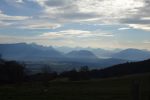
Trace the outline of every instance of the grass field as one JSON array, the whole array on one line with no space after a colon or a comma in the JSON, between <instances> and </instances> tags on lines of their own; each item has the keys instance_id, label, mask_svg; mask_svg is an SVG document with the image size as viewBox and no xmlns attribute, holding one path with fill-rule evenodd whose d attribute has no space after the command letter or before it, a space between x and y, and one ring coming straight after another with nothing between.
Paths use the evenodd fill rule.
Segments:
<instances>
[{"instance_id":1,"label":"grass field","mask_svg":"<svg viewBox=\"0 0 150 100\"><path fill-rule=\"evenodd\" d=\"M118 78L102 79L98 79L86 81L82 81L76 82L67 81L57 80L49 83L49 86L46 87L39 83L25 83L22 85L6 85L0 86L0 100L133 100L132 95L133 97L133 82L134 80L138 80L140 84L140 100L150 100L150 74L144 74L140 75L135 75L122 77Z\"/></svg>"}]
</instances>

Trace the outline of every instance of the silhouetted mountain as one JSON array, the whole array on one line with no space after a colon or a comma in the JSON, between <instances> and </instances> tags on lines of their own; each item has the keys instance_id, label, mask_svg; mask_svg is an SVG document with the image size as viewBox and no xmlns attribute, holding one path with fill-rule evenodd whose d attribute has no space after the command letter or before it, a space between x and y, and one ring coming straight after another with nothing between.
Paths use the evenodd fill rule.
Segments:
<instances>
[{"instance_id":1,"label":"silhouetted mountain","mask_svg":"<svg viewBox=\"0 0 150 100\"><path fill-rule=\"evenodd\" d=\"M54 48L50 47L48 48L41 46L33 44L19 43L15 43L17 44L0 44L0 54L2 54L2 57L6 59L13 60L35 60L50 59L62 58L63 57L61 53L55 50Z\"/></svg>"},{"instance_id":2,"label":"silhouetted mountain","mask_svg":"<svg viewBox=\"0 0 150 100\"><path fill-rule=\"evenodd\" d=\"M74 59L80 59L93 60L97 59L97 57L91 52L87 50L80 50L78 51L74 51L70 52L67 54L65 55L68 57Z\"/></svg>"},{"instance_id":3,"label":"silhouetted mountain","mask_svg":"<svg viewBox=\"0 0 150 100\"><path fill-rule=\"evenodd\" d=\"M86 50L88 50L94 53L97 57L102 58L111 58L112 55L121 51L120 49L108 50L100 48L86 48Z\"/></svg>"},{"instance_id":4,"label":"silhouetted mountain","mask_svg":"<svg viewBox=\"0 0 150 100\"><path fill-rule=\"evenodd\" d=\"M111 58L112 55L121 51L121 49L115 49L109 50L100 48L96 48L86 47L87 48L81 47L65 47L67 46L57 47L58 46L55 47L56 49L57 50L64 53L68 53L72 51L88 50L89 51L96 55L98 58Z\"/></svg>"},{"instance_id":5,"label":"silhouetted mountain","mask_svg":"<svg viewBox=\"0 0 150 100\"><path fill-rule=\"evenodd\" d=\"M122 59L136 61L145 60L150 58L150 52L145 50L131 49L125 49L127 50L120 51L120 52L113 55L112 58Z\"/></svg>"},{"instance_id":6,"label":"silhouetted mountain","mask_svg":"<svg viewBox=\"0 0 150 100\"><path fill-rule=\"evenodd\" d=\"M77 68L77 69L81 67L82 66L91 66L88 68L92 69L97 68L95 69L99 68L103 68L113 65L127 62L126 60L114 59L115 58L104 59L100 59L91 52L86 50L81 50L77 51L73 51L67 54L66 55L68 59L66 61L66 59L63 61L74 66L71 68Z\"/></svg>"},{"instance_id":7,"label":"silhouetted mountain","mask_svg":"<svg viewBox=\"0 0 150 100\"><path fill-rule=\"evenodd\" d=\"M65 62L66 62L75 66L76 66L76 68L81 66L88 65L93 67L94 66L100 65L99 64L99 60L92 52L85 50L80 50L78 51L72 51L68 53L65 55L67 58Z\"/></svg>"},{"instance_id":8,"label":"silhouetted mountain","mask_svg":"<svg viewBox=\"0 0 150 100\"><path fill-rule=\"evenodd\" d=\"M117 64L122 63L123 63L128 60L123 60L114 58L102 59L98 58L93 52L86 50L80 50L78 51L73 51L67 54L67 57L77 59L79 59L79 61L87 60L87 62L97 62L99 65L104 66L102 65L108 66Z\"/></svg>"}]
</instances>

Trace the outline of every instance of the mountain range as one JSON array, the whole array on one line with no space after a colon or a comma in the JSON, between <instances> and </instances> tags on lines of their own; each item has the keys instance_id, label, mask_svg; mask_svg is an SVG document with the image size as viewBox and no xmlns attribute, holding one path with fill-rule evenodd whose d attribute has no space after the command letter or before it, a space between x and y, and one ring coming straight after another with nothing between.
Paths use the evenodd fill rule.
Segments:
<instances>
[{"instance_id":1,"label":"mountain range","mask_svg":"<svg viewBox=\"0 0 150 100\"><path fill-rule=\"evenodd\" d=\"M145 50L133 49L127 49L123 50L119 49L111 50L107 50L99 48L95 49L91 48L83 48L69 49L71 50L70 52L67 46L66 49L69 52L61 52L63 51L58 49L60 48L52 47L53 46L46 47L39 45L35 44L17 43L15 44L0 44L0 54L1 54L3 59L10 60L22 61L26 62L30 62L34 63L41 62L44 64L48 64L55 69L63 69L61 70L68 69L72 69L70 68L85 66L85 65L89 66L93 69L94 68L102 68L118 64L127 62L128 61L137 61L144 60L150 58L150 52ZM65 47L62 48L65 50Z\"/></svg>"},{"instance_id":2,"label":"mountain range","mask_svg":"<svg viewBox=\"0 0 150 100\"><path fill-rule=\"evenodd\" d=\"M18 43L16 44L0 44L0 53L4 59L13 60L30 60L28 61L33 60L40 60L44 59L42 60L49 59L58 59L62 57L63 57L63 55L52 47L45 47L38 45L34 44Z\"/></svg>"},{"instance_id":3,"label":"mountain range","mask_svg":"<svg viewBox=\"0 0 150 100\"><path fill-rule=\"evenodd\" d=\"M122 50L123 49L117 49L109 50L100 48L96 48L86 47L87 48L79 47L67 47L63 46L61 47L57 47L55 46L54 48L59 51L65 53L65 54L70 52L73 51L86 50L87 50L91 52L97 56L99 58L111 58L112 55Z\"/></svg>"}]
</instances>

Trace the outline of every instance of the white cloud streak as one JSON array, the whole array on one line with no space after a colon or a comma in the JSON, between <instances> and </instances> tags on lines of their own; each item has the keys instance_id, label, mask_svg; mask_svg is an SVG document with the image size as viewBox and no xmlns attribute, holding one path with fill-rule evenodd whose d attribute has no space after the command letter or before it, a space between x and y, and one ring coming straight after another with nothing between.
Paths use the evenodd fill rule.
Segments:
<instances>
[{"instance_id":1,"label":"white cloud streak","mask_svg":"<svg viewBox=\"0 0 150 100\"><path fill-rule=\"evenodd\" d=\"M146 31L150 31L150 24L129 24L130 27L137 29L146 30Z\"/></svg>"},{"instance_id":2,"label":"white cloud streak","mask_svg":"<svg viewBox=\"0 0 150 100\"><path fill-rule=\"evenodd\" d=\"M27 25L23 25L18 28L27 29L55 29L61 27L61 25L59 24L47 23L49 22L43 23L39 23L35 22L37 23L29 23L31 24L28 23Z\"/></svg>"},{"instance_id":3,"label":"white cloud streak","mask_svg":"<svg viewBox=\"0 0 150 100\"><path fill-rule=\"evenodd\" d=\"M44 33L41 35L40 36L40 37L49 39L54 38L65 38L63 39L68 38L85 38L100 37L113 37L113 34L101 32L97 32L93 31L94 32L90 31L76 30L63 30L65 31L56 32L52 32Z\"/></svg>"},{"instance_id":4,"label":"white cloud streak","mask_svg":"<svg viewBox=\"0 0 150 100\"><path fill-rule=\"evenodd\" d=\"M117 29L121 31L122 30L128 30L132 28L127 27L124 27Z\"/></svg>"},{"instance_id":5,"label":"white cloud streak","mask_svg":"<svg viewBox=\"0 0 150 100\"><path fill-rule=\"evenodd\" d=\"M0 13L0 21L12 20L16 21L21 20L25 20L30 18L32 17L26 16L10 16L6 14L4 14L1 10Z\"/></svg>"},{"instance_id":6,"label":"white cloud streak","mask_svg":"<svg viewBox=\"0 0 150 100\"><path fill-rule=\"evenodd\" d=\"M17 3L24 3L23 0L16 0Z\"/></svg>"},{"instance_id":7,"label":"white cloud streak","mask_svg":"<svg viewBox=\"0 0 150 100\"><path fill-rule=\"evenodd\" d=\"M12 25L12 23L0 21L0 28L8 27Z\"/></svg>"}]
</instances>

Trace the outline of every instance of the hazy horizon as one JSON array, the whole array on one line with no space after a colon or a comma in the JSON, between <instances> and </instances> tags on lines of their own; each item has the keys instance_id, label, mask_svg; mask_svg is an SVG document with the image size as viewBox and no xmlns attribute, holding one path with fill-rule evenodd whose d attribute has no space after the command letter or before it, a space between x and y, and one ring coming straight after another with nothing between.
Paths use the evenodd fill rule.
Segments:
<instances>
[{"instance_id":1,"label":"hazy horizon","mask_svg":"<svg viewBox=\"0 0 150 100\"><path fill-rule=\"evenodd\" d=\"M5 44L3 45L8 44L23 44L32 45L36 45L46 47L52 47L56 49L63 48L69 48L75 50L85 50L89 48L90 50L90 48L93 49L97 49L110 50L118 50L121 51L119 50L133 49L146 50L150 51L150 49L146 49L136 48L111 48L107 47L107 48L98 47L94 47L86 46L88 47L74 46L64 46L50 45L44 45L36 43L31 42L33 43L19 42L15 42L13 43L0 43L1 44Z\"/></svg>"}]
</instances>

